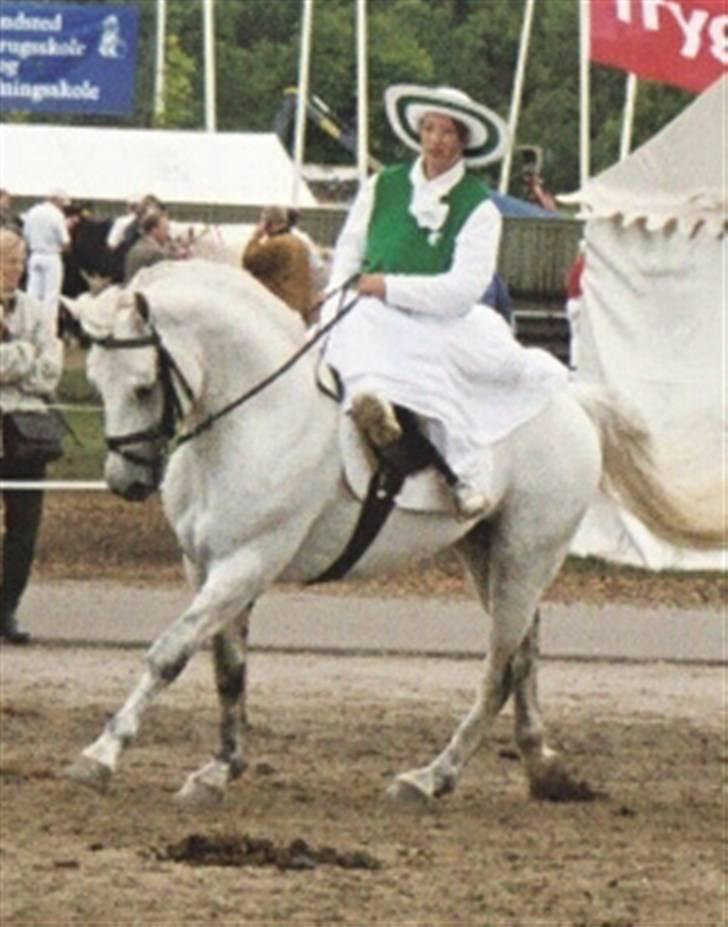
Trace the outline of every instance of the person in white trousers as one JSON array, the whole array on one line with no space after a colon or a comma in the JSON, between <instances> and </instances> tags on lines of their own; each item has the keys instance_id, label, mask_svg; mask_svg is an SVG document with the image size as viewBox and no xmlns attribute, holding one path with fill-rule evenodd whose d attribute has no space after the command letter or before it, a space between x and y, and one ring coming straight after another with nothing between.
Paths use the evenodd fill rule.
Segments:
<instances>
[{"instance_id":1,"label":"person in white trousers","mask_svg":"<svg viewBox=\"0 0 728 927\"><path fill-rule=\"evenodd\" d=\"M23 233L28 246L29 254L26 289L27 293L49 309L56 310L61 293L63 280L63 267L62 252L70 246L69 224L63 210L70 202L68 195L60 189L52 190L46 199L32 207L25 215L23 223Z\"/></svg>"}]
</instances>

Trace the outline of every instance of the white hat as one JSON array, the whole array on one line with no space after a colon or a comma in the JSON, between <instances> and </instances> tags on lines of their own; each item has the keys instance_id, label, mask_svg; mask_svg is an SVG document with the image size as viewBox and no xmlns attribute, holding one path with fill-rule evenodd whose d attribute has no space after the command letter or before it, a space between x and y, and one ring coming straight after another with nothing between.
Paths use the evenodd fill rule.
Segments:
<instances>
[{"instance_id":1,"label":"white hat","mask_svg":"<svg viewBox=\"0 0 728 927\"><path fill-rule=\"evenodd\" d=\"M470 166L483 166L503 158L507 146L509 134L506 124L498 115L486 107L476 103L465 92L449 87L429 87L414 85L400 84L389 87L385 93L385 104L387 116L394 132L407 146L417 151L421 150L419 126L424 114L432 112L442 114L460 122L467 127L469 135L463 154L464 159Z\"/></svg>"}]
</instances>

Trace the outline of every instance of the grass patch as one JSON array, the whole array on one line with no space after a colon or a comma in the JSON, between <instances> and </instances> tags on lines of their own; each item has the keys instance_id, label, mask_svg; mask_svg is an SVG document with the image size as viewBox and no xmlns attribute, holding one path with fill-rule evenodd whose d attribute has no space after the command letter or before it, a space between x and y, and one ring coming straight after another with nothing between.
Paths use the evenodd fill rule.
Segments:
<instances>
[{"instance_id":1,"label":"grass patch","mask_svg":"<svg viewBox=\"0 0 728 927\"><path fill-rule=\"evenodd\" d=\"M92 480L103 479L103 470L105 454L102 415L100 410L90 407L64 411L63 413L72 431L64 440L64 456L49 466L47 478L57 480Z\"/></svg>"}]
</instances>

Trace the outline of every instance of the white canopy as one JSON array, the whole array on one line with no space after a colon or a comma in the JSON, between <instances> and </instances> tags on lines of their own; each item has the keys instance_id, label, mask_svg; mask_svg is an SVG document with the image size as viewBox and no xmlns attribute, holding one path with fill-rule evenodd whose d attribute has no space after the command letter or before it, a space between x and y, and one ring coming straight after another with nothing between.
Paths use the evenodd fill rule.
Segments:
<instances>
[{"instance_id":1,"label":"white canopy","mask_svg":"<svg viewBox=\"0 0 728 927\"><path fill-rule=\"evenodd\" d=\"M53 188L62 188L74 199L124 200L152 192L165 202L243 205L289 204L293 193L294 165L275 133L212 133L200 131L156 130L14 124L0 124L0 184L13 195L43 197ZM316 202L307 186L302 181L298 189L300 206L315 206Z\"/></svg>"},{"instance_id":2,"label":"white canopy","mask_svg":"<svg viewBox=\"0 0 728 927\"><path fill-rule=\"evenodd\" d=\"M601 174L568 199L582 204L587 217L585 229L585 266L579 337L578 379L609 384L640 410L649 426L664 464L668 488L682 490L719 515L725 513L726 393L726 235L725 140L728 79L722 78L665 128L624 161ZM725 564L724 553L677 550L655 539L640 522L604 498L587 515L572 549L577 554L598 556L651 569L721 569Z\"/></svg>"},{"instance_id":3,"label":"white canopy","mask_svg":"<svg viewBox=\"0 0 728 927\"><path fill-rule=\"evenodd\" d=\"M592 179L578 192L558 197L561 202L580 204L587 218L618 219L626 226L643 219L649 231L655 231L675 222L687 234L700 224L707 224L713 233L720 234L725 228L728 194L725 177L728 100L728 74L717 81L676 118L627 158Z\"/></svg>"}]
</instances>

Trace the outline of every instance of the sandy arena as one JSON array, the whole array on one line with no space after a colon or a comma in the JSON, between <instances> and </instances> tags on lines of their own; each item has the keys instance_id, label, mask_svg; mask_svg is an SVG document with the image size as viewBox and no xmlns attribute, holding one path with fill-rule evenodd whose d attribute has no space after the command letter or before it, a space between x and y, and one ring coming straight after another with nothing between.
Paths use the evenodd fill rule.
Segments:
<instances>
[{"instance_id":1,"label":"sandy arena","mask_svg":"<svg viewBox=\"0 0 728 927\"><path fill-rule=\"evenodd\" d=\"M696 665L545 662L541 671L541 696L554 741L571 759L572 769L602 796L591 804L542 804L529 799L513 747L510 709L499 719L491 746L469 765L456 792L423 812L392 807L384 793L393 774L428 760L443 746L467 706L480 671L477 660L295 656L254 652L250 661L248 769L218 809L183 813L173 803L173 793L216 746L216 706L208 655L199 655L148 715L140 739L127 753L108 794L101 797L63 779L61 770L96 734L127 693L141 667L141 650L40 647L2 650L0 786L2 816L0 921L4 927L19 925L374 925L568 925L588 927L723 925L724 921L723 714L724 668Z\"/></svg>"}]
</instances>

